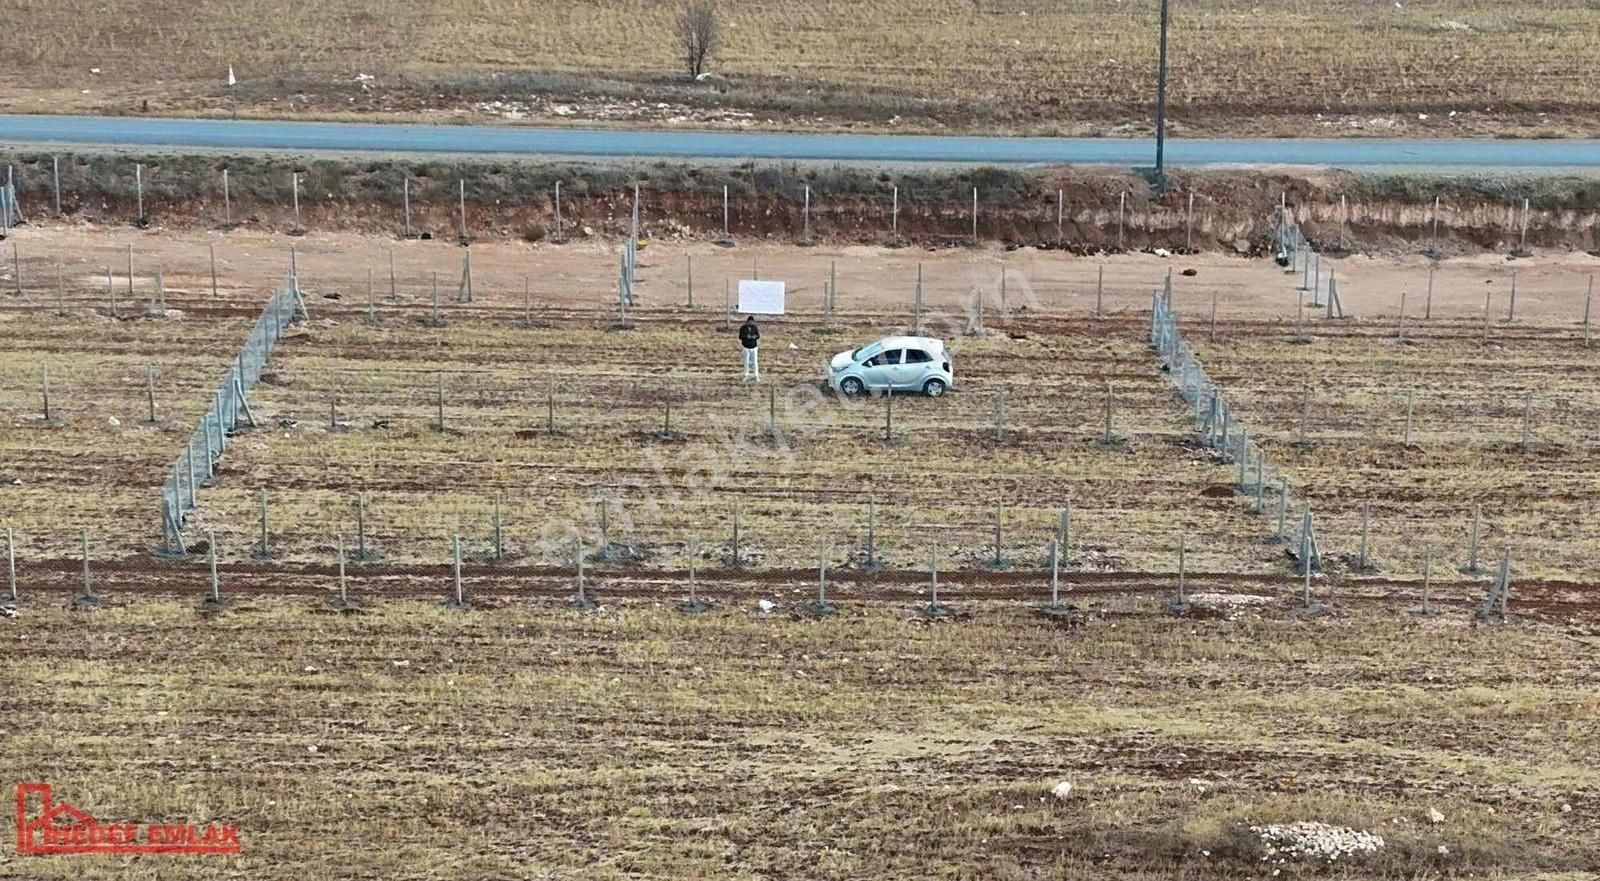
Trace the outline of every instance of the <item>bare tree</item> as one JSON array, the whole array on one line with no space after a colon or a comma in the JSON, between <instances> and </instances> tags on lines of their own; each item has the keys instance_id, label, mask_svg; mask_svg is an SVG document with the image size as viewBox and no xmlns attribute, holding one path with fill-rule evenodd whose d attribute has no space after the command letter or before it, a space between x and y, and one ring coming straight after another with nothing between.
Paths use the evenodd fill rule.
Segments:
<instances>
[{"instance_id":1,"label":"bare tree","mask_svg":"<svg viewBox=\"0 0 1600 881\"><path fill-rule=\"evenodd\" d=\"M691 78L696 78L704 71L707 58L715 47L719 36L715 8L712 3L701 0L691 0L680 15L678 22L678 38L680 47L683 52L687 69Z\"/></svg>"}]
</instances>

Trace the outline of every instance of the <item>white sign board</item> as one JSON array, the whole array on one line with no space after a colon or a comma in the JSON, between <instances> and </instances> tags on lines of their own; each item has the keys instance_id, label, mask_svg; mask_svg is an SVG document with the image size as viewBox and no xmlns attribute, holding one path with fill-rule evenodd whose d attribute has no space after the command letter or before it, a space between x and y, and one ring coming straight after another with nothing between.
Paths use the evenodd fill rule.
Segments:
<instances>
[{"instance_id":1,"label":"white sign board","mask_svg":"<svg viewBox=\"0 0 1600 881\"><path fill-rule=\"evenodd\" d=\"M742 314L777 315L785 314L785 282L779 281L751 280L739 281L738 312Z\"/></svg>"}]
</instances>

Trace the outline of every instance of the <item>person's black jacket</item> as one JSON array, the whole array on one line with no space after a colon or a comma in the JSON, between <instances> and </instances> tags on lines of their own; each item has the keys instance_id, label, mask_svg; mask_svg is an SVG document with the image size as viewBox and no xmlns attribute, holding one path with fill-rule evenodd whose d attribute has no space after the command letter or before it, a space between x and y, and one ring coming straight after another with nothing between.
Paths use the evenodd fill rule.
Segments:
<instances>
[{"instance_id":1,"label":"person's black jacket","mask_svg":"<svg viewBox=\"0 0 1600 881\"><path fill-rule=\"evenodd\" d=\"M752 349L757 348L760 335L759 327L753 322L745 322L740 326L739 333L739 338L743 347L747 349Z\"/></svg>"}]
</instances>

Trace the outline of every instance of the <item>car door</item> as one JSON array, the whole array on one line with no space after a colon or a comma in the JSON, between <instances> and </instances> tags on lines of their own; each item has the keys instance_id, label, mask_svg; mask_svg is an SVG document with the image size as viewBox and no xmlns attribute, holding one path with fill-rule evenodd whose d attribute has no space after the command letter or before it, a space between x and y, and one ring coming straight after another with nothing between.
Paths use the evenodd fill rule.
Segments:
<instances>
[{"instance_id":1,"label":"car door","mask_svg":"<svg viewBox=\"0 0 1600 881\"><path fill-rule=\"evenodd\" d=\"M869 389L888 389L894 386L895 376L894 372L900 364L901 350L886 350L863 363L862 375L863 381Z\"/></svg>"},{"instance_id":2,"label":"car door","mask_svg":"<svg viewBox=\"0 0 1600 881\"><path fill-rule=\"evenodd\" d=\"M922 349L905 349L903 359L903 365L896 369L901 370L902 388L915 389L920 390L927 377L933 373L934 359L932 355Z\"/></svg>"},{"instance_id":3,"label":"car door","mask_svg":"<svg viewBox=\"0 0 1600 881\"><path fill-rule=\"evenodd\" d=\"M919 370L917 365L910 363L909 359L914 350L906 349L892 351L893 359L887 369L891 387L897 390L902 390L916 387Z\"/></svg>"}]
</instances>

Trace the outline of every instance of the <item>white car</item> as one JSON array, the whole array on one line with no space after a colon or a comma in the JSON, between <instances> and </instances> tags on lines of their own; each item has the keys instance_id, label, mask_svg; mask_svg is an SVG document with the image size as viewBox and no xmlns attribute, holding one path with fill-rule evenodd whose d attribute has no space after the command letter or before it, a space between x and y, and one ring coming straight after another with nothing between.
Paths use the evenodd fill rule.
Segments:
<instances>
[{"instance_id":1,"label":"white car","mask_svg":"<svg viewBox=\"0 0 1600 881\"><path fill-rule=\"evenodd\" d=\"M941 339L914 336L890 336L853 350L835 354L828 365L828 384L833 390L848 396L856 396L871 391L918 391L929 397L938 397L954 385L953 370L949 353Z\"/></svg>"}]
</instances>

